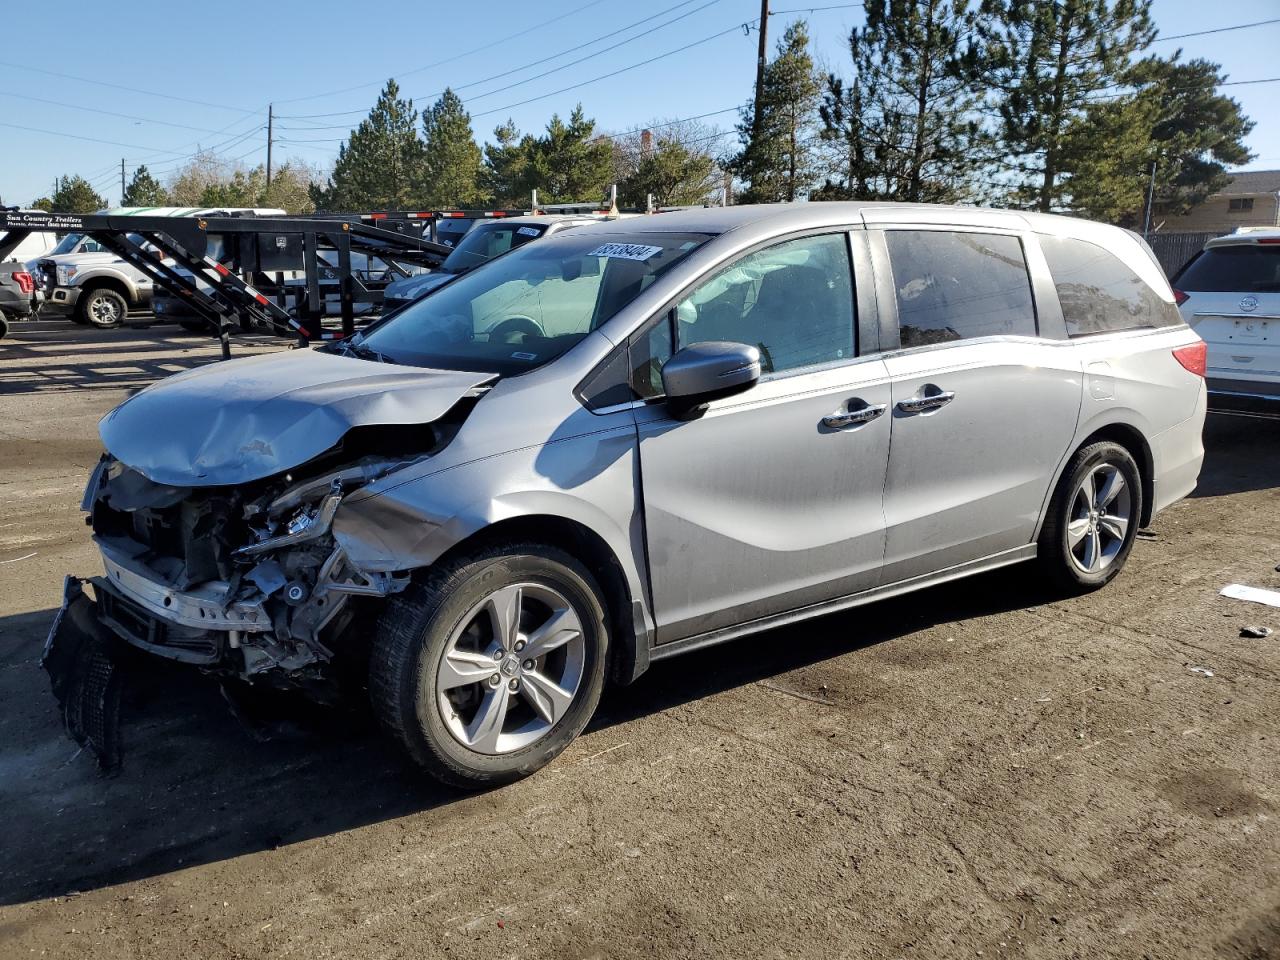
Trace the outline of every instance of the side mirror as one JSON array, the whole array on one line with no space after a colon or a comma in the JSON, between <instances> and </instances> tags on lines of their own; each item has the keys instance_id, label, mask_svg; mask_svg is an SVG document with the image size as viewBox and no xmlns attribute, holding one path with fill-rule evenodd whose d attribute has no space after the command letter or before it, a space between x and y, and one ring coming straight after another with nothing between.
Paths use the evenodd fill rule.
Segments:
<instances>
[{"instance_id":1,"label":"side mirror","mask_svg":"<svg viewBox=\"0 0 1280 960\"><path fill-rule=\"evenodd\" d=\"M678 416L688 415L711 401L737 394L749 389L759 380L761 373L760 353L757 347L730 341L708 341L691 345L676 352L662 368L662 381L669 408Z\"/></svg>"}]
</instances>

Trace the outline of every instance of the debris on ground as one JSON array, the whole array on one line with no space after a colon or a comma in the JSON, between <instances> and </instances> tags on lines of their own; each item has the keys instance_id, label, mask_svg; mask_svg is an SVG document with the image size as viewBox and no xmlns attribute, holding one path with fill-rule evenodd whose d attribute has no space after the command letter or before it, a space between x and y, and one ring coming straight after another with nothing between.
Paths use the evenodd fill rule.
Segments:
<instances>
[{"instance_id":1,"label":"debris on ground","mask_svg":"<svg viewBox=\"0 0 1280 960\"><path fill-rule=\"evenodd\" d=\"M1156 541L1159 539L1159 535L1153 531L1147 530L1139 530L1136 535L1137 539L1149 541Z\"/></svg>"},{"instance_id":2,"label":"debris on ground","mask_svg":"<svg viewBox=\"0 0 1280 960\"><path fill-rule=\"evenodd\" d=\"M1188 667L1189 672L1197 673L1210 678L1214 677L1215 675L1213 671L1205 667L1197 666Z\"/></svg>"},{"instance_id":3,"label":"debris on ground","mask_svg":"<svg viewBox=\"0 0 1280 960\"><path fill-rule=\"evenodd\" d=\"M1262 604L1274 607L1280 607L1280 591L1270 590L1238 584L1229 584L1220 590L1220 596Z\"/></svg>"},{"instance_id":4,"label":"debris on ground","mask_svg":"<svg viewBox=\"0 0 1280 960\"><path fill-rule=\"evenodd\" d=\"M1240 632L1240 636L1246 638L1265 638L1271 635L1273 631L1270 627L1253 625L1248 625L1241 628Z\"/></svg>"},{"instance_id":5,"label":"debris on ground","mask_svg":"<svg viewBox=\"0 0 1280 960\"><path fill-rule=\"evenodd\" d=\"M111 649L111 640L104 632L93 610L94 603L84 594L80 580L69 576L64 579L64 603L55 620L46 641L40 663L49 674L54 695L59 704L65 729L75 742L95 755L100 769L109 775L117 772L121 763L121 745L119 727L121 681Z\"/></svg>"}]
</instances>

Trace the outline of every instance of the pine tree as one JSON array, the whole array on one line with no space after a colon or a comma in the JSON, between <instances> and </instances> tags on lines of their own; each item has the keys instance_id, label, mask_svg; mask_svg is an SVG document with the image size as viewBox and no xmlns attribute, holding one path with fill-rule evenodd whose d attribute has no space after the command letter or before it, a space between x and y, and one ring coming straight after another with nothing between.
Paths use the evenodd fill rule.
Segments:
<instances>
[{"instance_id":1,"label":"pine tree","mask_svg":"<svg viewBox=\"0 0 1280 960\"><path fill-rule=\"evenodd\" d=\"M1218 92L1223 79L1219 65L1202 59L1180 62L1180 52L1167 59L1151 57L1134 64L1124 81L1133 90L1120 96L1097 100L1068 130L1071 208L1082 215L1131 228L1142 228L1153 163L1155 168L1155 196L1169 213L1184 214L1227 183L1226 167L1245 164L1252 158L1243 141L1254 125L1241 111L1238 102Z\"/></svg>"},{"instance_id":2,"label":"pine tree","mask_svg":"<svg viewBox=\"0 0 1280 960\"><path fill-rule=\"evenodd\" d=\"M852 31L849 42L854 69L854 82L846 89L837 77L828 77L821 112L826 142L838 145L836 167L843 179L827 186L823 195L837 192L859 199L885 199L913 202L950 202L966 197L972 177L983 162L982 137L975 113L980 97L973 86L982 69L973 37L975 19L968 9L968 0L867 0L865 27Z\"/></svg>"},{"instance_id":3,"label":"pine tree","mask_svg":"<svg viewBox=\"0 0 1280 960\"><path fill-rule=\"evenodd\" d=\"M991 58L989 77L993 108L998 121L1000 143L1015 172L1008 199L1015 205L1046 211L1062 206L1069 191L1066 182L1070 127L1100 95L1120 82L1133 57L1147 47L1156 35L1149 16L1151 0L984 0L979 26Z\"/></svg>"},{"instance_id":4,"label":"pine tree","mask_svg":"<svg viewBox=\"0 0 1280 960\"><path fill-rule=\"evenodd\" d=\"M165 206L170 202L167 191L151 174L145 165L140 165L135 171L122 197L121 205L142 207Z\"/></svg>"},{"instance_id":5,"label":"pine tree","mask_svg":"<svg viewBox=\"0 0 1280 960\"><path fill-rule=\"evenodd\" d=\"M567 124L554 113L544 135L531 144L529 161L525 174L526 186L537 189L540 202L549 203L599 200L605 196L612 181L612 149L609 139L595 135L595 122L585 117L581 104L574 108Z\"/></svg>"},{"instance_id":6,"label":"pine tree","mask_svg":"<svg viewBox=\"0 0 1280 960\"><path fill-rule=\"evenodd\" d=\"M424 160L422 166L422 179L417 189L416 203L427 208L470 207L478 203L481 195L480 176L482 153L475 140L470 120L461 100L452 90L446 89L439 99L422 116Z\"/></svg>"},{"instance_id":7,"label":"pine tree","mask_svg":"<svg viewBox=\"0 0 1280 960\"><path fill-rule=\"evenodd\" d=\"M745 202L767 202L794 201L805 194L817 176L815 122L822 89L809 50L809 35L804 21L797 21L788 27L777 47L776 56L764 69L759 128L754 125L754 102L744 109L738 128L743 150L729 163L737 176L749 185L740 198Z\"/></svg>"},{"instance_id":8,"label":"pine tree","mask_svg":"<svg viewBox=\"0 0 1280 960\"><path fill-rule=\"evenodd\" d=\"M484 158L480 176L481 192L491 204L500 207L519 207L530 202L530 182L529 167L536 140L530 135L522 135L510 119L494 129L494 142L484 146Z\"/></svg>"},{"instance_id":9,"label":"pine tree","mask_svg":"<svg viewBox=\"0 0 1280 960\"><path fill-rule=\"evenodd\" d=\"M398 86L393 79L388 81L369 115L351 134L346 143L341 145L328 186L311 192L318 208L330 211L351 211L380 209L397 210L412 207L415 187L422 179L423 145L417 134L418 115L411 100L400 99Z\"/></svg>"},{"instance_id":10,"label":"pine tree","mask_svg":"<svg viewBox=\"0 0 1280 960\"><path fill-rule=\"evenodd\" d=\"M97 193L85 179L77 175L68 177L64 175L57 180L57 188L50 200L53 211L64 213L92 213L107 207L107 200Z\"/></svg>"}]
</instances>

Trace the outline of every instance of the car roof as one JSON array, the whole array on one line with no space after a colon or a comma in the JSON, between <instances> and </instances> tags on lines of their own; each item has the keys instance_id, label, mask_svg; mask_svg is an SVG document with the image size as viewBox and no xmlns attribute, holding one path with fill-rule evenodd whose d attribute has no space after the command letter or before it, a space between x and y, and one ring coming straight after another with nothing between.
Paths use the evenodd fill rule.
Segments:
<instances>
[{"instance_id":1,"label":"car roof","mask_svg":"<svg viewBox=\"0 0 1280 960\"><path fill-rule=\"evenodd\" d=\"M569 221L588 223L606 219L603 215L571 214L538 214L534 215L525 215L488 220L484 222L497 224L506 223L513 223L525 225L549 225Z\"/></svg>"},{"instance_id":2,"label":"car roof","mask_svg":"<svg viewBox=\"0 0 1280 960\"><path fill-rule=\"evenodd\" d=\"M1001 226L1010 229L1030 229L1053 234L1076 234L1096 227L1109 231L1118 229L1067 216L973 206L869 201L815 201L804 202L688 208L628 219L626 225L627 232L681 232L718 234L753 226L776 230L799 229L854 223L861 220L863 212L875 211L881 215L903 214L904 219L941 218L939 222ZM603 233L610 228L606 225L593 225L589 228Z\"/></svg>"},{"instance_id":3,"label":"car roof","mask_svg":"<svg viewBox=\"0 0 1280 960\"><path fill-rule=\"evenodd\" d=\"M1205 245L1206 249L1223 246L1256 244L1262 242L1269 244L1280 243L1280 228L1241 228L1231 234L1210 239Z\"/></svg>"}]
</instances>

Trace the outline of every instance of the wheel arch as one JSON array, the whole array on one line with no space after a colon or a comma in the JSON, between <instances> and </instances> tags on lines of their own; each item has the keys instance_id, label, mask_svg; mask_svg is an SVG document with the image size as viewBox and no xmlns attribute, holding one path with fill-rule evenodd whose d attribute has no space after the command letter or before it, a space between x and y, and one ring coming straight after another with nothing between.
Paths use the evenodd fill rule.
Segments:
<instances>
[{"instance_id":1,"label":"wheel arch","mask_svg":"<svg viewBox=\"0 0 1280 960\"><path fill-rule=\"evenodd\" d=\"M134 305L138 303L137 291L129 282L122 278L112 274L102 273L104 274L92 274L82 280L78 285L81 291L78 297L82 300L90 295L94 290L105 288L109 289L123 296L129 305Z\"/></svg>"},{"instance_id":2,"label":"wheel arch","mask_svg":"<svg viewBox=\"0 0 1280 960\"><path fill-rule=\"evenodd\" d=\"M517 542L533 542L559 548L582 561L596 578L604 595L611 638L609 653L608 675L617 683L626 684L639 677L649 666L649 648L646 635L642 631L629 584L620 561L608 543L596 532L580 521L551 514L531 514L506 518L486 525L453 544L432 563L433 567L448 563L455 558L488 547Z\"/></svg>"},{"instance_id":3,"label":"wheel arch","mask_svg":"<svg viewBox=\"0 0 1280 960\"><path fill-rule=\"evenodd\" d=\"M1114 421L1097 427L1071 448L1059 466L1053 483L1049 488L1035 536L1039 537L1055 494L1076 453L1091 444L1103 441L1113 442L1125 448L1133 458L1138 467L1142 488L1142 512L1140 518L1140 528L1150 524L1154 508L1154 460L1152 451L1144 433L1132 424L1121 421Z\"/></svg>"}]
</instances>

